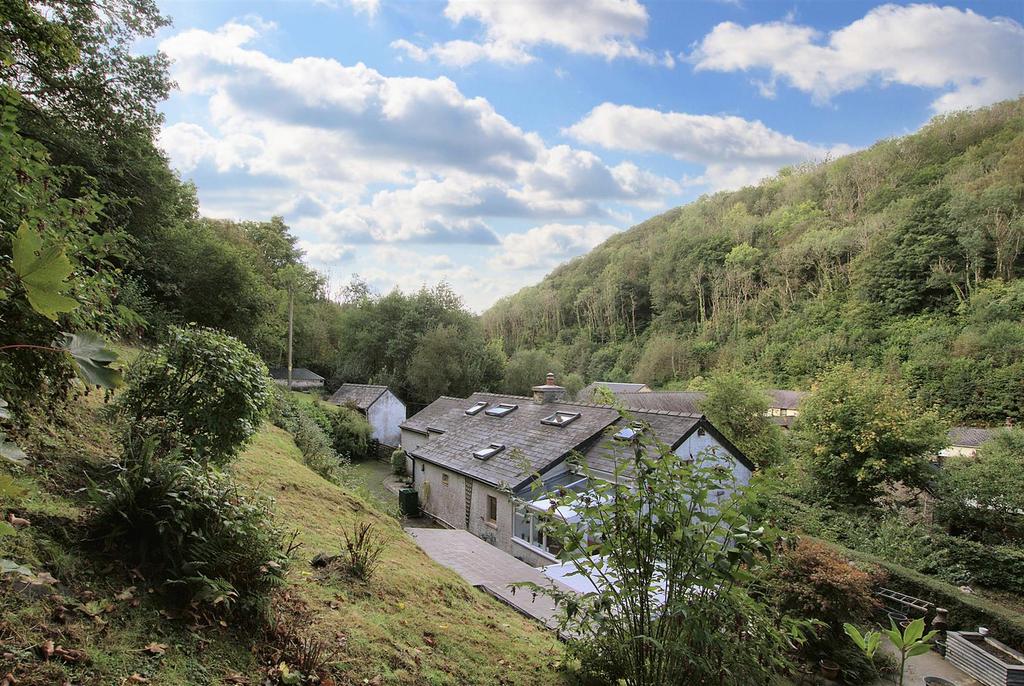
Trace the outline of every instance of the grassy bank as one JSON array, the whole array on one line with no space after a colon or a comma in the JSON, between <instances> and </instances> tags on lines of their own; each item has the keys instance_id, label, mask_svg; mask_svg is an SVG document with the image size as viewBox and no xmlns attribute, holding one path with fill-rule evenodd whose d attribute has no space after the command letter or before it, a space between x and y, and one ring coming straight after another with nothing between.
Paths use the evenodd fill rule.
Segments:
<instances>
[{"instance_id":1,"label":"grassy bank","mask_svg":"<svg viewBox=\"0 0 1024 686\"><path fill-rule=\"evenodd\" d=\"M98 397L92 395L70 409L61 428L41 427L22 442L34 460L31 471L14 475L16 487L0 497L0 511L30 520L12 535L0 537L0 558L29 568L40 584L27 583L19 573L0 573L0 683L9 671L19 686L70 683L97 686L132 683L184 686L223 684L261 684L276 655L267 635L259 630L178 617L161 602L159 589L115 559L98 553L88 539L88 509L82 490L115 459L114 443ZM232 468L239 479L275 499L278 520L295 531L302 544L281 597L282 617L300 618L299 632L336 648L337 684L496 684L559 683L555 665L561 653L556 640L537 625L483 595L426 557L400 529L396 520L306 469L289 434L267 424ZM339 553L343 532L359 521L372 521L392 540L376 577L369 584L343 576L324 576L307 563L316 552ZM0 480L11 473L0 465Z\"/></svg>"}]
</instances>

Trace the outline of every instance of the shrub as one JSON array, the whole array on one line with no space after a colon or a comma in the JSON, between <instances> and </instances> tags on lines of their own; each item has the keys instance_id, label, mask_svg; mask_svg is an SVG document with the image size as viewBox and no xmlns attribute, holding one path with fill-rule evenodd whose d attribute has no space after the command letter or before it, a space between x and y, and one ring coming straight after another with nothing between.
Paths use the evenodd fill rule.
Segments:
<instances>
[{"instance_id":1,"label":"shrub","mask_svg":"<svg viewBox=\"0 0 1024 686\"><path fill-rule=\"evenodd\" d=\"M298 402L285 391L275 387L273 404L270 419L277 426L289 432L303 456L304 463L311 469L332 482L339 483L342 478L341 471L348 461L340 459L334 450L331 440L317 416L323 411L314 405ZM326 414L324 424L329 424Z\"/></svg>"},{"instance_id":2,"label":"shrub","mask_svg":"<svg viewBox=\"0 0 1024 686\"><path fill-rule=\"evenodd\" d=\"M264 619L271 590L281 585L292 549L283 531L275 526L269 502L241 489L228 475L208 469L193 461L160 458L157 441L150 439L129 449L126 462L108 486L92 488L92 499L98 510L92 523L94 536L144 570L149 578L160 579L172 597L183 605L191 604L212 612Z\"/></svg>"},{"instance_id":3,"label":"shrub","mask_svg":"<svg viewBox=\"0 0 1024 686\"><path fill-rule=\"evenodd\" d=\"M353 525L351 537L347 532L343 533L344 541L343 558L347 571L358 578L364 580L369 580L373 575L380 562L381 557L388 543L387 539L377 531L372 523L358 523Z\"/></svg>"},{"instance_id":4,"label":"shrub","mask_svg":"<svg viewBox=\"0 0 1024 686\"><path fill-rule=\"evenodd\" d=\"M392 468L394 474L401 476L407 476L407 471L406 462L407 458L407 454L401 447L392 452L390 460Z\"/></svg>"},{"instance_id":5,"label":"shrub","mask_svg":"<svg viewBox=\"0 0 1024 686\"><path fill-rule=\"evenodd\" d=\"M352 460L362 460L370 456L370 449L372 437L368 421L358 411L345 407L337 407L330 414L331 425L329 432L334 450L339 456L346 457Z\"/></svg>"},{"instance_id":6,"label":"shrub","mask_svg":"<svg viewBox=\"0 0 1024 686\"><path fill-rule=\"evenodd\" d=\"M873 570L860 569L838 554L835 549L806 538L799 538L792 547L774 560L760 581L766 599L782 613L796 618L817 619L827 624L832 637L841 637L843 622L865 622L880 607L872 588L878 583L878 574Z\"/></svg>"},{"instance_id":7,"label":"shrub","mask_svg":"<svg viewBox=\"0 0 1024 686\"><path fill-rule=\"evenodd\" d=\"M180 445L184 457L206 464L224 464L233 458L258 428L270 402L269 375L263 362L236 338L212 329L190 327L170 329L167 341L153 353L141 356L129 370L126 389L118 402L118 407L129 426L155 436L164 444L164 450Z\"/></svg>"}]
</instances>

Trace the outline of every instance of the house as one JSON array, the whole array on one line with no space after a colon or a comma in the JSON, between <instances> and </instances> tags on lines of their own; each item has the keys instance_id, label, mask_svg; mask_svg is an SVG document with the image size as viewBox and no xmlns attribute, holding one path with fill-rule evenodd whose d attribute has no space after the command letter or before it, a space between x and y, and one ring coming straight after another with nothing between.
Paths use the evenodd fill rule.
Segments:
<instances>
[{"instance_id":1,"label":"house","mask_svg":"<svg viewBox=\"0 0 1024 686\"><path fill-rule=\"evenodd\" d=\"M640 383L625 383L601 381L596 381L589 384L579 391L576 397L578 401L585 402L592 402L595 394L598 388L602 388L609 391L615 395L622 393L629 393L650 392L651 390L646 384Z\"/></svg>"},{"instance_id":2,"label":"house","mask_svg":"<svg viewBox=\"0 0 1024 686\"><path fill-rule=\"evenodd\" d=\"M633 433L633 422L643 422L678 455L696 456L710 450L727 460L739 482L747 482L755 466L717 431L703 415L656 411L630 411L626 417L613 407L564 401L565 388L555 385L551 374L545 384L534 388L532 397L476 393L465 399L442 397L402 424L403 447L408 452L410 470L424 512L447 527L464 529L520 559L534 565L547 565L556 559L560 543L546 540L537 523L537 514L547 510L550 500L535 497L534 482L540 478L540 493L587 489L588 477L566 458L579 454L595 479L615 479L616 446L622 445L612 434ZM524 501L532 501L528 507L516 506Z\"/></svg>"},{"instance_id":3,"label":"house","mask_svg":"<svg viewBox=\"0 0 1024 686\"><path fill-rule=\"evenodd\" d=\"M639 409L702 414L701 405L706 396L704 392L686 391L648 391L647 392L613 391L616 398L624 407ZM773 389L768 391L768 407L764 415L784 429L788 429L799 414L799 404L807 396L807 392Z\"/></svg>"},{"instance_id":4,"label":"house","mask_svg":"<svg viewBox=\"0 0 1024 686\"><path fill-rule=\"evenodd\" d=\"M377 385L344 383L329 399L331 403L350 407L357 410L366 417L371 428L373 438L384 446L394 449L401 445L401 431L399 427L406 419L406 405L385 386Z\"/></svg>"},{"instance_id":5,"label":"house","mask_svg":"<svg viewBox=\"0 0 1024 686\"><path fill-rule=\"evenodd\" d=\"M291 386L292 390L300 390L304 391L313 390L322 391L325 379L321 376L310 370L305 368L292 368L292 381ZM271 367L269 370L270 375L276 384L288 388L288 371L287 367Z\"/></svg>"},{"instance_id":6,"label":"house","mask_svg":"<svg viewBox=\"0 0 1024 686\"><path fill-rule=\"evenodd\" d=\"M973 457L977 454L978 448L992 437L998 429L979 427L955 426L950 429L947 435L947 447L939 451L939 457L944 458L958 456Z\"/></svg>"}]
</instances>

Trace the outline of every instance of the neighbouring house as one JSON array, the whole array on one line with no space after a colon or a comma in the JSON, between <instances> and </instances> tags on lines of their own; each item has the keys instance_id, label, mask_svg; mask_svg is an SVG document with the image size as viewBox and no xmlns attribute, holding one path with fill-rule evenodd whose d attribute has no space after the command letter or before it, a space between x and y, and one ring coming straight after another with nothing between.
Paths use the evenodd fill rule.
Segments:
<instances>
[{"instance_id":1,"label":"neighbouring house","mask_svg":"<svg viewBox=\"0 0 1024 686\"><path fill-rule=\"evenodd\" d=\"M310 370L305 368L292 368L292 381L291 386L292 390L308 391L313 390L319 391L323 389L325 378ZM271 367L269 370L270 375L276 384L288 388L288 371L287 367Z\"/></svg>"},{"instance_id":2,"label":"neighbouring house","mask_svg":"<svg viewBox=\"0 0 1024 686\"><path fill-rule=\"evenodd\" d=\"M955 426L950 429L947 435L947 446L938 452L940 458L959 456L974 457L982 444L992 438L998 429L979 427Z\"/></svg>"},{"instance_id":3,"label":"neighbouring house","mask_svg":"<svg viewBox=\"0 0 1024 686\"><path fill-rule=\"evenodd\" d=\"M690 413L701 413L700 405L706 396L704 392L688 391L657 391L637 392L612 390L616 398L625 408ZM789 429L793 421L799 414L799 404L807 396L807 392L787 390L772 389L767 391L768 397L768 408L764 415L784 429Z\"/></svg>"},{"instance_id":4,"label":"neighbouring house","mask_svg":"<svg viewBox=\"0 0 1024 686\"><path fill-rule=\"evenodd\" d=\"M565 388L555 385L551 374L545 384L534 388L534 397L476 393L464 399L442 397L402 424L403 447L409 455L409 468L424 512L447 527L465 529L520 559L534 565L551 565L560 549L558 541L547 540L537 524L537 515L547 510L551 501L533 494L567 490L584 491L589 481L579 466L566 459L572 454L580 454L593 478L614 479L615 459L625 456L615 448L636 430L635 422L641 422L677 454L689 456L716 454L733 470L737 480L746 484L755 466L702 415L660 411L631 411L625 419L616 408L564 400ZM539 491L532 488L539 477Z\"/></svg>"},{"instance_id":5,"label":"neighbouring house","mask_svg":"<svg viewBox=\"0 0 1024 686\"><path fill-rule=\"evenodd\" d=\"M329 402L338 405L351 407L365 416L371 428L373 438L381 444L393 449L401 445L401 432L400 427L406 419L406 405L384 385L377 385L345 383L329 398Z\"/></svg>"},{"instance_id":6,"label":"neighbouring house","mask_svg":"<svg viewBox=\"0 0 1024 686\"><path fill-rule=\"evenodd\" d=\"M623 393L630 393L649 392L652 390L646 384L640 383L626 383L602 381L596 381L587 385L577 393L576 400L582 402L592 402L595 394L598 388L602 388L616 395Z\"/></svg>"}]
</instances>

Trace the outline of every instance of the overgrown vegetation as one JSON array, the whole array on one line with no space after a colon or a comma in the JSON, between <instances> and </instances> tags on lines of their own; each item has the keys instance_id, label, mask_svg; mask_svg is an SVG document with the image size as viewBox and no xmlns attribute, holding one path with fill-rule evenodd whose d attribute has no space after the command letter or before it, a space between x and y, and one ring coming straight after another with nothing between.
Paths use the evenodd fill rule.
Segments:
<instances>
[{"instance_id":1,"label":"overgrown vegetation","mask_svg":"<svg viewBox=\"0 0 1024 686\"><path fill-rule=\"evenodd\" d=\"M996 423L1024 413L1024 283L1019 279L1024 247L1024 99L980 110L941 116L912 136L883 141L864 151L818 165L786 170L757 186L710 196L641 223L548 275L541 283L499 302L483 315L486 336L503 340L508 354L539 348L585 379L633 380L658 385L705 376L715 370L741 370L773 387L806 388L821 372L843 361L904 378L924 406L939 405L957 420Z\"/></svg>"}]
</instances>

